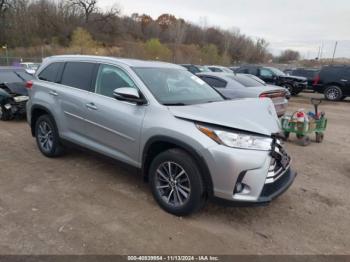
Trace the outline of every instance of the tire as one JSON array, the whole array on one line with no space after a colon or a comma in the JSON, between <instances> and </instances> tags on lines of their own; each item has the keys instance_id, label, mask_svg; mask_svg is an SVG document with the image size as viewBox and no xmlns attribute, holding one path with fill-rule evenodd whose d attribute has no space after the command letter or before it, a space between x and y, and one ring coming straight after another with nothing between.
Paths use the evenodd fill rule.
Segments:
<instances>
[{"instance_id":1,"label":"tire","mask_svg":"<svg viewBox=\"0 0 350 262\"><path fill-rule=\"evenodd\" d=\"M48 115L41 115L37 120L35 124L35 134L36 140L38 147L42 154L47 157L51 158L59 156L63 154L64 149L60 142L58 131L54 120Z\"/></svg>"},{"instance_id":2,"label":"tire","mask_svg":"<svg viewBox=\"0 0 350 262\"><path fill-rule=\"evenodd\" d=\"M316 142L318 143L322 143L324 138L324 134L322 133L320 133L316 132Z\"/></svg>"},{"instance_id":3,"label":"tire","mask_svg":"<svg viewBox=\"0 0 350 262\"><path fill-rule=\"evenodd\" d=\"M324 94L325 98L330 101L340 101L342 99L343 95L342 89L337 86L330 86L325 89Z\"/></svg>"},{"instance_id":4,"label":"tire","mask_svg":"<svg viewBox=\"0 0 350 262\"><path fill-rule=\"evenodd\" d=\"M7 121L13 119L13 115L11 111L11 110L6 109L4 106L5 105L0 105L0 120L3 121Z\"/></svg>"},{"instance_id":5,"label":"tire","mask_svg":"<svg viewBox=\"0 0 350 262\"><path fill-rule=\"evenodd\" d=\"M292 96L294 96L298 95L301 91L302 90L299 90L292 85L292 84L287 83L283 85L285 86L284 87L289 91Z\"/></svg>"},{"instance_id":6,"label":"tire","mask_svg":"<svg viewBox=\"0 0 350 262\"><path fill-rule=\"evenodd\" d=\"M302 137L298 138L298 143L302 146L306 146L310 145L311 141L309 136L300 136Z\"/></svg>"},{"instance_id":7,"label":"tire","mask_svg":"<svg viewBox=\"0 0 350 262\"><path fill-rule=\"evenodd\" d=\"M179 216L184 216L189 215L197 211L204 206L206 201L205 188L199 169L193 158L186 152L180 149L171 149L157 155L150 166L149 174L150 184L153 196L159 205L167 212ZM169 165L171 170L169 173Z\"/></svg>"}]
</instances>

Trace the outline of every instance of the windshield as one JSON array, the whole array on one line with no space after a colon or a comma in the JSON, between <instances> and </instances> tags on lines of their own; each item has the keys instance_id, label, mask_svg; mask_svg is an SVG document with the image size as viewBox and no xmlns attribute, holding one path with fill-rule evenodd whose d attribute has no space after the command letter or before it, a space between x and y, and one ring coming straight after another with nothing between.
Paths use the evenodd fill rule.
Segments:
<instances>
[{"instance_id":1,"label":"windshield","mask_svg":"<svg viewBox=\"0 0 350 262\"><path fill-rule=\"evenodd\" d=\"M275 75L280 76L285 76L285 73L282 71L276 68L270 67L267 68L270 69Z\"/></svg>"},{"instance_id":2,"label":"windshield","mask_svg":"<svg viewBox=\"0 0 350 262\"><path fill-rule=\"evenodd\" d=\"M158 102L164 105L187 105L212 102L221 101L225 99L221 95L199 78L185 70L168 68L132 68L141 79L151 92Z\"/></svg>"}]
</instances>

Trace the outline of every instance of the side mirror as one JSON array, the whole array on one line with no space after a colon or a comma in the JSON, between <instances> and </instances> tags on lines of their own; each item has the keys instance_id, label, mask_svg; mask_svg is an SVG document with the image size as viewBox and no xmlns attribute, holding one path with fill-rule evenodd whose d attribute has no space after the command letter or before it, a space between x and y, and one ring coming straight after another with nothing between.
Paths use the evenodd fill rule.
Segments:
<instances>
[{"instance_id":1,"label":"side mirror","mask_svg":"<svg viewBox=\"0 0 350 262\"><path fill-rule=\"evenodd\" d=\"M117 100L129 102L139 104L137 105L141 105L145 103L145 99L141 98L139 93L137 89L128 87L121 87L123 88L118 88L114 90L113 94L114 96Z\"/></svg>"}]
</instances>

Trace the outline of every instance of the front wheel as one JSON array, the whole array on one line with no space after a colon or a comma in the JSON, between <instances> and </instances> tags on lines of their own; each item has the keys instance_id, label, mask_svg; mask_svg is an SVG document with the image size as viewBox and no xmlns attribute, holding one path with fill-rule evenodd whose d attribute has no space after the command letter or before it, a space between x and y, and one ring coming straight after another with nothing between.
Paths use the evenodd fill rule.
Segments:
<instances>
[{"instance_id":1,"label":"front wheel","mask_svg":"<svg viewBox=\"0 0 350 262\"><path fill-rule=\"evenodd\" d=\"M197 211L205 204L205 193L203 181L198 167L193 158L189 154L182 150L178 149L170 149L158 155L153 161L150 168L149 174L151 189L154 197L157 202L165 211L178 216L188 215Z\"/></svg>"},{"instance_id":2,"label":"front wheel","mask_svg":"<svg viewBox=\"0 0 350 262\"><path fill-rule=\"evenodd\" d=\"M60 142L59 134L54 121L49 115L41 115L35 124L35 135L38 147L42 153L43 154L48 157L56 157L62 154L63 152L63 148Z\"/></svg>"},{"instance_id":3,"label":"front wheel","mask_svg":"<svg viewBox=\"0 0 350 262\"><path fill-rule=\"evenodd\" d=\"M330 86L325 89L324 94L326 99L332 101L340 101L342 99L343 95L343 93L341 89L337 86Z\"/></svg>"}]
</instances>

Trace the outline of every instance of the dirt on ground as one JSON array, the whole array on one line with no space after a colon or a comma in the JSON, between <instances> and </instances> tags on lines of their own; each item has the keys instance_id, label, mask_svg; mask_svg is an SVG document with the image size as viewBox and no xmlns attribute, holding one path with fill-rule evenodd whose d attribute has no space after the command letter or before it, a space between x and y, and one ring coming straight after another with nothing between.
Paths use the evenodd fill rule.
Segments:
<instances>
[{"instance_id":1,"label":"dirt on ground","mask_svg":"<svg viewBox=\"0 0 350 262\"><path fill-rule=\"evenodd\" d=\"M72 149L63 157L55 159L46 158L39 152L25 120L19 120L8 122L0 122L0 254L350 254L350 100L337 103L325 102L320 106L326 114L329 120L324 142L320 144L314 143L306 147L301 147L295 143L296 138L292 135L286 146L293 159L293 166L299 174L291 188L283 195L268 206L262 207L236 208L209 203L201 212L186 218L179 218L163 212L152 198L149 187L139 175L114 162L87 152ZM308 98L320 95L302 93L300 96L291 98L289 112L300 108L313 109Z\"/></svg>"}]
</instances>

